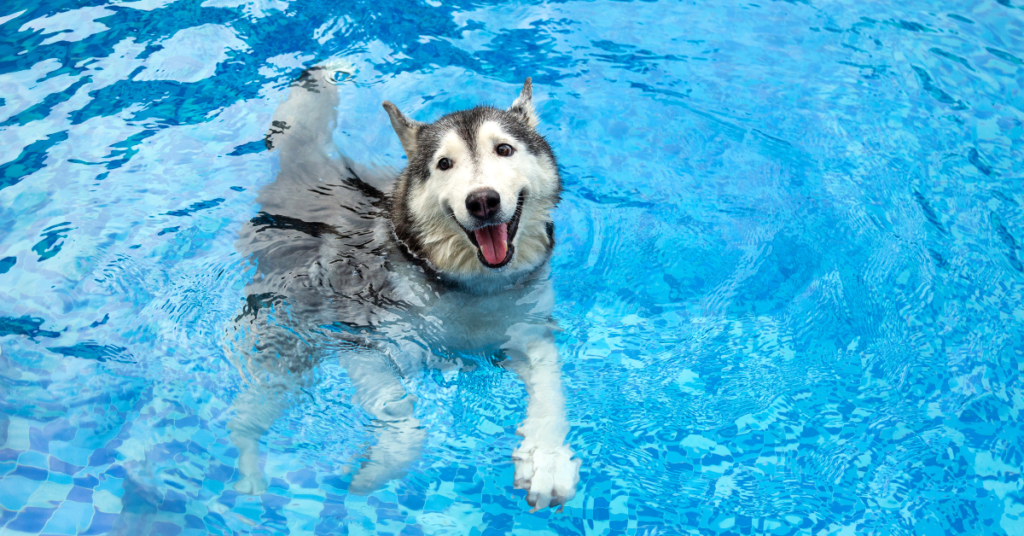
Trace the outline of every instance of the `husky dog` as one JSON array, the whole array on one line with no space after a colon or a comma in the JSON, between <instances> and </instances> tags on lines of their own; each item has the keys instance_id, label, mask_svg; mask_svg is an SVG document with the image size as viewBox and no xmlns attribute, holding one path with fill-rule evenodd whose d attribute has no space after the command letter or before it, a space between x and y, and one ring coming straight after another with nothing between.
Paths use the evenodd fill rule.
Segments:
<instances>
[{"instance_id":1,"label":"husky dog","mask_svg":"<svg viewBox=\"0 0 1024 536\"><path fill-rule=\"evenodd\" d=\"M404 385L414 384L424 367L470 369L469 361L445 359L438 354L502 356L501 364L522 378L529 398L525 418L517 433L524 439L511 455L515 468L515 487L527 490L527 502L536 509L562 505L574 497L580 463L566 444L568 426L552 317L553 293L548 277L548 262L555 241L551 213L559 200L561 183L552 149L538 132L529 78L508 110L482 106L452 113L428 124L409 119L391 102L383 103L409 162L397 178L363 167L338 153L331 138L339 95L328 68L316 67L303 72L275 114L265 143L279 153L280 171L276 180L259 192L260 213L241 232L235 247L254 262L256 273L246 288L246 305L229 330L227 350L250 386L235 401L230 437L239 450L239 492L257 494L267 489L259 460L258 441L304 383L313 381L310 371L324 357L339 358L356 390L354 400L377 420L377 438L350 482L350 491L366 493L405 473L418 456L425 434L414 414L416 398Z\"/></svg>"}]
</instances>

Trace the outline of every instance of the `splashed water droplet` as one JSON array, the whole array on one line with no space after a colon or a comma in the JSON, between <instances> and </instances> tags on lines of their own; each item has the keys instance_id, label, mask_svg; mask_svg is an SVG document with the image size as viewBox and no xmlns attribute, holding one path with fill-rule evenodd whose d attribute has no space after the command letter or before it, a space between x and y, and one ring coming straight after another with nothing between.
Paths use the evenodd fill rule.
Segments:
<instances>
[{"instance_id":1,"label":"splashed water droplet","mask_svg":"<svg viewBox=\"0 0 1024 536\"><path fill-rule=\"evenodd\" d=\"M350 73L343 71L332 71L328 77L328 82L335 84L340 84L349 79L352 75Z\"/></svg>"},{"instance_id":2,"label":"splashed water droplet","mask_svg":"<svg viewBox=\"0 0 1024 536\"><path fill-rule=\"evenodd\" d=\"M356 70L355 66L350 62L343 60L335 60L326 63L324 66L326 70L324 75L327 82L336 85L346 82L354 78Z\"/></svg>"}]
</instances>

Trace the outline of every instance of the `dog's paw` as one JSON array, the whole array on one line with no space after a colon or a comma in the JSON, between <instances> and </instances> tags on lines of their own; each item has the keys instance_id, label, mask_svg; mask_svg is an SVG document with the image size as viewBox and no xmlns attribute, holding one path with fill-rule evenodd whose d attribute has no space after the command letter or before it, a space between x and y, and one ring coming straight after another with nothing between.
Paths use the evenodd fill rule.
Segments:
<instances>
[{"instance_id":1,"label":"dog's paw","mask_svg":"<svg viewBox=\"0 0 1024 536\"><path fill-rule=\"evenodd\" d=\"M581 460L572 458L573 452L567 445L554 448L539 447L527 440L511 455L515 465L515 488L527 490L527 503L533 507L533 512L548 507L562 506L575 496Z\"/></svg>"},{"instance_id":2,"label":"dog's paw","mask_svg":"<svg viewBox=\"0 0 1024 536\"><path fill-rule=\"evenodd\" d=\"M384 487L390 480L403 476L405 472L395 471L392 468L378 462L369 462L364 464L353 476L350 482L348 490L351 493L359 495L367 495Z\"/></svg>"},{"instance_id":3,"label":"dog's paw","mask_svg":"<svg viewBox=\"0 0 1024 536\"><path fill-rule=\"evenodd\" d=\"M255 495L260 495L266 492L268 488L267 482L262 474L258 474L254 475L246 476L236 482L234 486L234 490L242 494Z\"/></svg>"}]
</instances>

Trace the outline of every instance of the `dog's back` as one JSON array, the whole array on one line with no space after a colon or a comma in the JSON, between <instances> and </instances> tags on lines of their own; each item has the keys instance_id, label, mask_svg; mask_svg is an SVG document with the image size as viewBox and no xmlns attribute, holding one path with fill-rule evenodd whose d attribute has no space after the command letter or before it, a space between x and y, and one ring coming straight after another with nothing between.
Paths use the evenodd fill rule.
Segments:
<instances>
[{"instance_id":1,"label":"dog's back","mask_svg":"<svg viewBox=\"0 0 1024 536\"><path fill-rule=\"evenodd\" d=\"M335 88L325 84L321 69L313 68L304 72L294 83L288 100L278 108L266 138L267 148L277 151L280 170L275 181L262 188L256 200L260 207L259 213L242 227L235 245L237 251L252 262L256 272L245 290L246 300L244 315L250 322L271 309L302 319L301 324L339 324L353 328L375 327L386 312L402 307L394 292L388 273L388 240L382 222L386 221L386 195L376 186L389 179L379 171L362 168L346 157L337 156L330 136L338 97Z\"/></svg>"}]
</instances>

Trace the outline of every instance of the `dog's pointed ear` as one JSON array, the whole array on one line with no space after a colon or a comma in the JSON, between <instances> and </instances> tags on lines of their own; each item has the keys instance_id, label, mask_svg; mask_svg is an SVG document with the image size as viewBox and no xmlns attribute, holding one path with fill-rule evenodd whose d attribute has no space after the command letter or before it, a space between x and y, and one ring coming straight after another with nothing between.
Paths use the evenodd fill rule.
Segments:
<instances>
[{"instance_id":1,"label":"dog's pointed ear","mask_svg":"<svg viewBox=\"0 0 1024 536\"><path fill-rule=\"evenodd\" d=\"M423 123L410 119L401 112L394 104L389 101L384 101L383 105L389 116L392 126L399 138L401 144L410 162L414 159L417 151L417 135L419 131L424 125Z\"/></svg>"},{"instance_id":2,"label":"dog's pointed ear","mask_svg":"<svg viewBox=\"0 0 1024 536\"><path fill-rule=\"evenodd\" d=\"M509 111L518 115L532 128L536 128L539 123L532 102L532 79L527 77L519 96L513 103L509 109Z\"/></svg>"}]
</instances>

